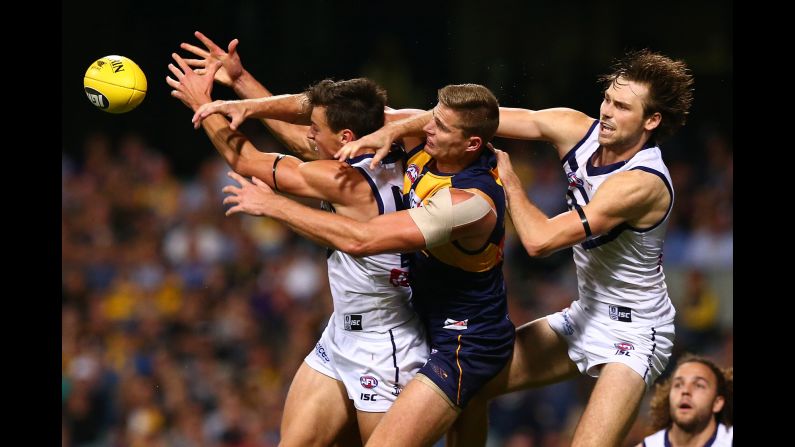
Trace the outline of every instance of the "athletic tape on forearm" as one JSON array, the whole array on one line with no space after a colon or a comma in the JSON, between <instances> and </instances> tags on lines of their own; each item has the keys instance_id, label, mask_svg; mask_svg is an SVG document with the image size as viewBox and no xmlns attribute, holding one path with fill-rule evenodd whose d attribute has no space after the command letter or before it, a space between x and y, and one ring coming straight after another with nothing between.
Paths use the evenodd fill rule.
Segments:
<instances>
[{"instance_id":1,"label":"athletic tape on forearm","mask_svg":"<svg viewBox=\"0 0 795 447\"><path fill-rule=\"evenodd\" d=\"M473 194L470 198L453 205L449 188L445 188L432 196L424 206L408 210L410 215L425 238L427 249L451 241L451 234L453 229L479 220L489 212L493 211L489 203L484 198L477 194Z\"/></svg>"}]
</instances>

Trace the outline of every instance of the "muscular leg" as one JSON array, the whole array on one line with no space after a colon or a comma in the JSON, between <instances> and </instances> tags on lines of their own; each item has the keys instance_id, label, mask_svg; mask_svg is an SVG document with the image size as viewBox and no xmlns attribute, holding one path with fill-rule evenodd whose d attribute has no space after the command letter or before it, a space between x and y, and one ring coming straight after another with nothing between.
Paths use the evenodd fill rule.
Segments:
<instances>
[{"instance_id":1,"label":"muscular leg","mask_svg":"<svg viewBox=\"0 0 795 447\"><path fill-rule=\"evenodd\" d=\"M483 397L478 394L470 400L466 407L461 413L447 433L445 445L448 447L481 447L486 445L488 426L488 406L489 400Z\"/></svg>"},{"instance_id":2,"label":"muscular leg","mask_svg":"<svg viewBox=\"0 0 795 447\"><path fill-rule=\"evenodd\" d=\"M336 441L331 447L362 447L363 444L356 419L354 418L344 427L341 433L337 436Z\"/></svg>"},{"instance_id":3,"label":"muscular leg","mask_svg":"<svg viewBox=\"0 0 795 447\"><path fill-rule=\"evenodd\" d=\"M572 446L619 446L628 432L637 415L645 390L645 382L637 373L627 366L621 363L610 363L603 366L588 403L575 431Z\"/></svg>"},{"instance_id":4,"label":"muscular leg","mask_svg":"<svg viewBox=\"0 0 795 447\"><path fill-rule=\"evenodd\" d=\"M496 378L496 382L493 386L494 379L486 386L486 393L491 397L520 389L535 388L563 381L578 376L580 373L575 363L568 357L567 344L548 324L546 316L520 326L516 332L516 340L512 359L504 371ZM500 378L505 372L505 377Z\"/></svg>"},{"instance_id":5,"label":"muscular leg","mask_svg":"<svg viewBox=\"0 0 795 447\"><path fill-rule=\"evenodd\" d=\"M568 358L566 342L549 325L545 317L522 325L516 331L516 338L512 358L499 374L489 381L463 411L447 437L447 445L459 447L482 446L486 444L488 421L488 400L499 395L522 389L539 387L576 377L579 373L577 366Z\"/></svg>"},{"instance_id":6,"label":"muscular leg","mask_svg":"<svg viewBox=\"0 0 795 447\"><path fill-rule=\"evenodd\" d=\"M299 368L291 384L286 400L281 427L281 441L280 446L330 446L351 422L355 422L353 406L341 382L322 374L311 368L304 361Z\"/></svg>"},{"instance_id":7,"label":"muscular leg","mask_svg":"<svg viewBox=\"0 0 795 447\"><path fill-rule=\"evenodd\" d=\"M443 397L435 386L415 378L411 380L373 432L366 445L371 446L385 447L394 446L398 447L429 446L442 436L455 420L459 412Z\"/></svg>"},{"instance_id":8,"label":"muscular leg","mask_svg":"<svg viewBox=\"0 0 795 447\"><path fill-rule=\"evenodd\" d=\"M381 421L385 414L380 412L366 412L357 410L357 419L362 443L366 443L372 434L379 422Z\"/></svg>"}]
</instances>

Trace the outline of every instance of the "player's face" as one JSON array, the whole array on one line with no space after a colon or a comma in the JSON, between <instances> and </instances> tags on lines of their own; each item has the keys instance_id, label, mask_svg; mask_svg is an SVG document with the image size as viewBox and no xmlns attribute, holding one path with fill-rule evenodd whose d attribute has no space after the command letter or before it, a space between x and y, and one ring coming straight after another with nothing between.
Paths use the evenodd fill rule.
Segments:
<instances>
[{"instance_id":1,"label":"player's face","mask_svg":"<svg viewBox=\"0 0 795 447\"><path fill-rule=\"evenodd\" d=\"M426 138L427 142L424 150L435 159L444 161L453 160L460 157L469 144L469 138L464 136L462 129L459 125L460 120L456 112L440 103L433 110L433 118L423 129L426 134Z\"/></svg>"},{"instance_id":2,"label":"player's face","mask_svg":"<svg viewBox=\"0 0 795 447\"><path fill-rule=\"evenodd\" d=\"M626 148L638 144L643 134L644 126L647 121L644 117L643 104L648 94L647 86L619 77L617 82L613 82L604 93L604 98L600 108L600 128L598 138L599 144L608 147Z\"/></svg>"},{"instance_id":3,"label":"player's face","mask_svg":"<svg viewBox=\"0 0 795 447\"><path fill-rule=\"evenodd\" d=\"M320 106L313 107L311 115L311 124L306 137L314 144L316 150L319 154L319 158L324 159L329 159L343 146L342 131L338 132L332 131L328 124L326 114L326 107Z\"/></svg>"},{"instance_id":4,"label":"player's face","mask_svg":"<svg viewBox=\"0 0 795 447\"><path fill-rule=\"evenodd\" d=\"M669 395L670 415L674 422L687 432L697 432L705 428L714 414L722 410L724 401L722 397L717 395L717 379L710 368L699 362L688 362L679 366L674 373L671 388Z\"/></svg>"}]
</instances>

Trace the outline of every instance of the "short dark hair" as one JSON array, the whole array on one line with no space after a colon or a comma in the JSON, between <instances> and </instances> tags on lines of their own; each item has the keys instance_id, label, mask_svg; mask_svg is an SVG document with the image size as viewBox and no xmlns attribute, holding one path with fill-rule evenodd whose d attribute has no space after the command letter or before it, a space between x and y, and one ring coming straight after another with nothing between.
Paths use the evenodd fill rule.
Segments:
<instances>
[{"instance_id":1,"label":"short dark hair","mask_svg":"<svg viewBox=\"0 0 795 447\"><path fill-rule=\"evenodd\" d=\"M479 84L460 84L446 86L438 91L438 102L456 111L461 117L461 127L465 137L473 135L481 137L484 145L494 137L499 124L499 107L497 99L489 89Z\"/></svg>"},{"instance_id":2,"label":"short dark hair","mask_svg":"<svg viewBox=\"0 0 795 447\"><path fill-rule=\"evenodd\" d=\"M646 85L649 91L647 100L643 103L644 111L644 116L648 117L654 113L660 112L662 118L660 124L652 133L652 138L657 142L667 139L679 128L685 125L687 116L693 99L693 88L694 80L685 62L673 59L646 49L630 52L613 64L611 73L600 76L599 80L605 89L618 82L618 78Z\"/></svg>"},{"instance_id":3,"label":"short dark hair","mask_svg":"<svg viewBox=\"0 0 795 447\"><path fill-rule=\"evenodd\" d=\"M376 131L384 125L384 110L387 99L386 91L373 81L366 78L357 78L348 80L336 81L325 79L309 87L305 92L312 106L321 106L326 107L326 116L328 124L332 131L337 132L343 129L351 129L358 138Z\"/></svg>"},{"instance_id":4,"label":"short dark hair","mask_svg":"<svg viewBox=\"0 0 795 447\"><path fill-rule=\"evenodd\" d=\"M707 366L715 376L717 381L717 395L724 397L724 404L722 410L716 414L716 421L727 426L733 425L733 367L722 369L709 359L701 356L685 353L676 364L674 372L685 363L696 362ZM673 374L668 379L656 385L650 403L650 412L654 431L670 427L672 423L669 398L673 378Z\"/></svg>"}]
</instances>

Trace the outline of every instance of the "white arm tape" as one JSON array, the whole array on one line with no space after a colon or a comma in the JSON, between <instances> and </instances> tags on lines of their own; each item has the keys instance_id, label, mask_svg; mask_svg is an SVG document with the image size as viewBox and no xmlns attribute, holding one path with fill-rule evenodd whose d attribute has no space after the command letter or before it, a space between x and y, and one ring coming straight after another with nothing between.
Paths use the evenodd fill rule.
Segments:
<instances>
[{"instance_id":1,"label":"white arm tape","mask_svg":"<svg viewBox=\"0 0 795 447\"><path fill-rule=\"evenodd\" d=\"M424 206L410 209L409 213L424 237L428 249L450 241L452 230L457 227L463 226L479 220L491 211L493 211L488 201L478 194L472 194L472 197L453 205L449 188L445 188L434 194Z\"/></svg>"}]
</instances>

